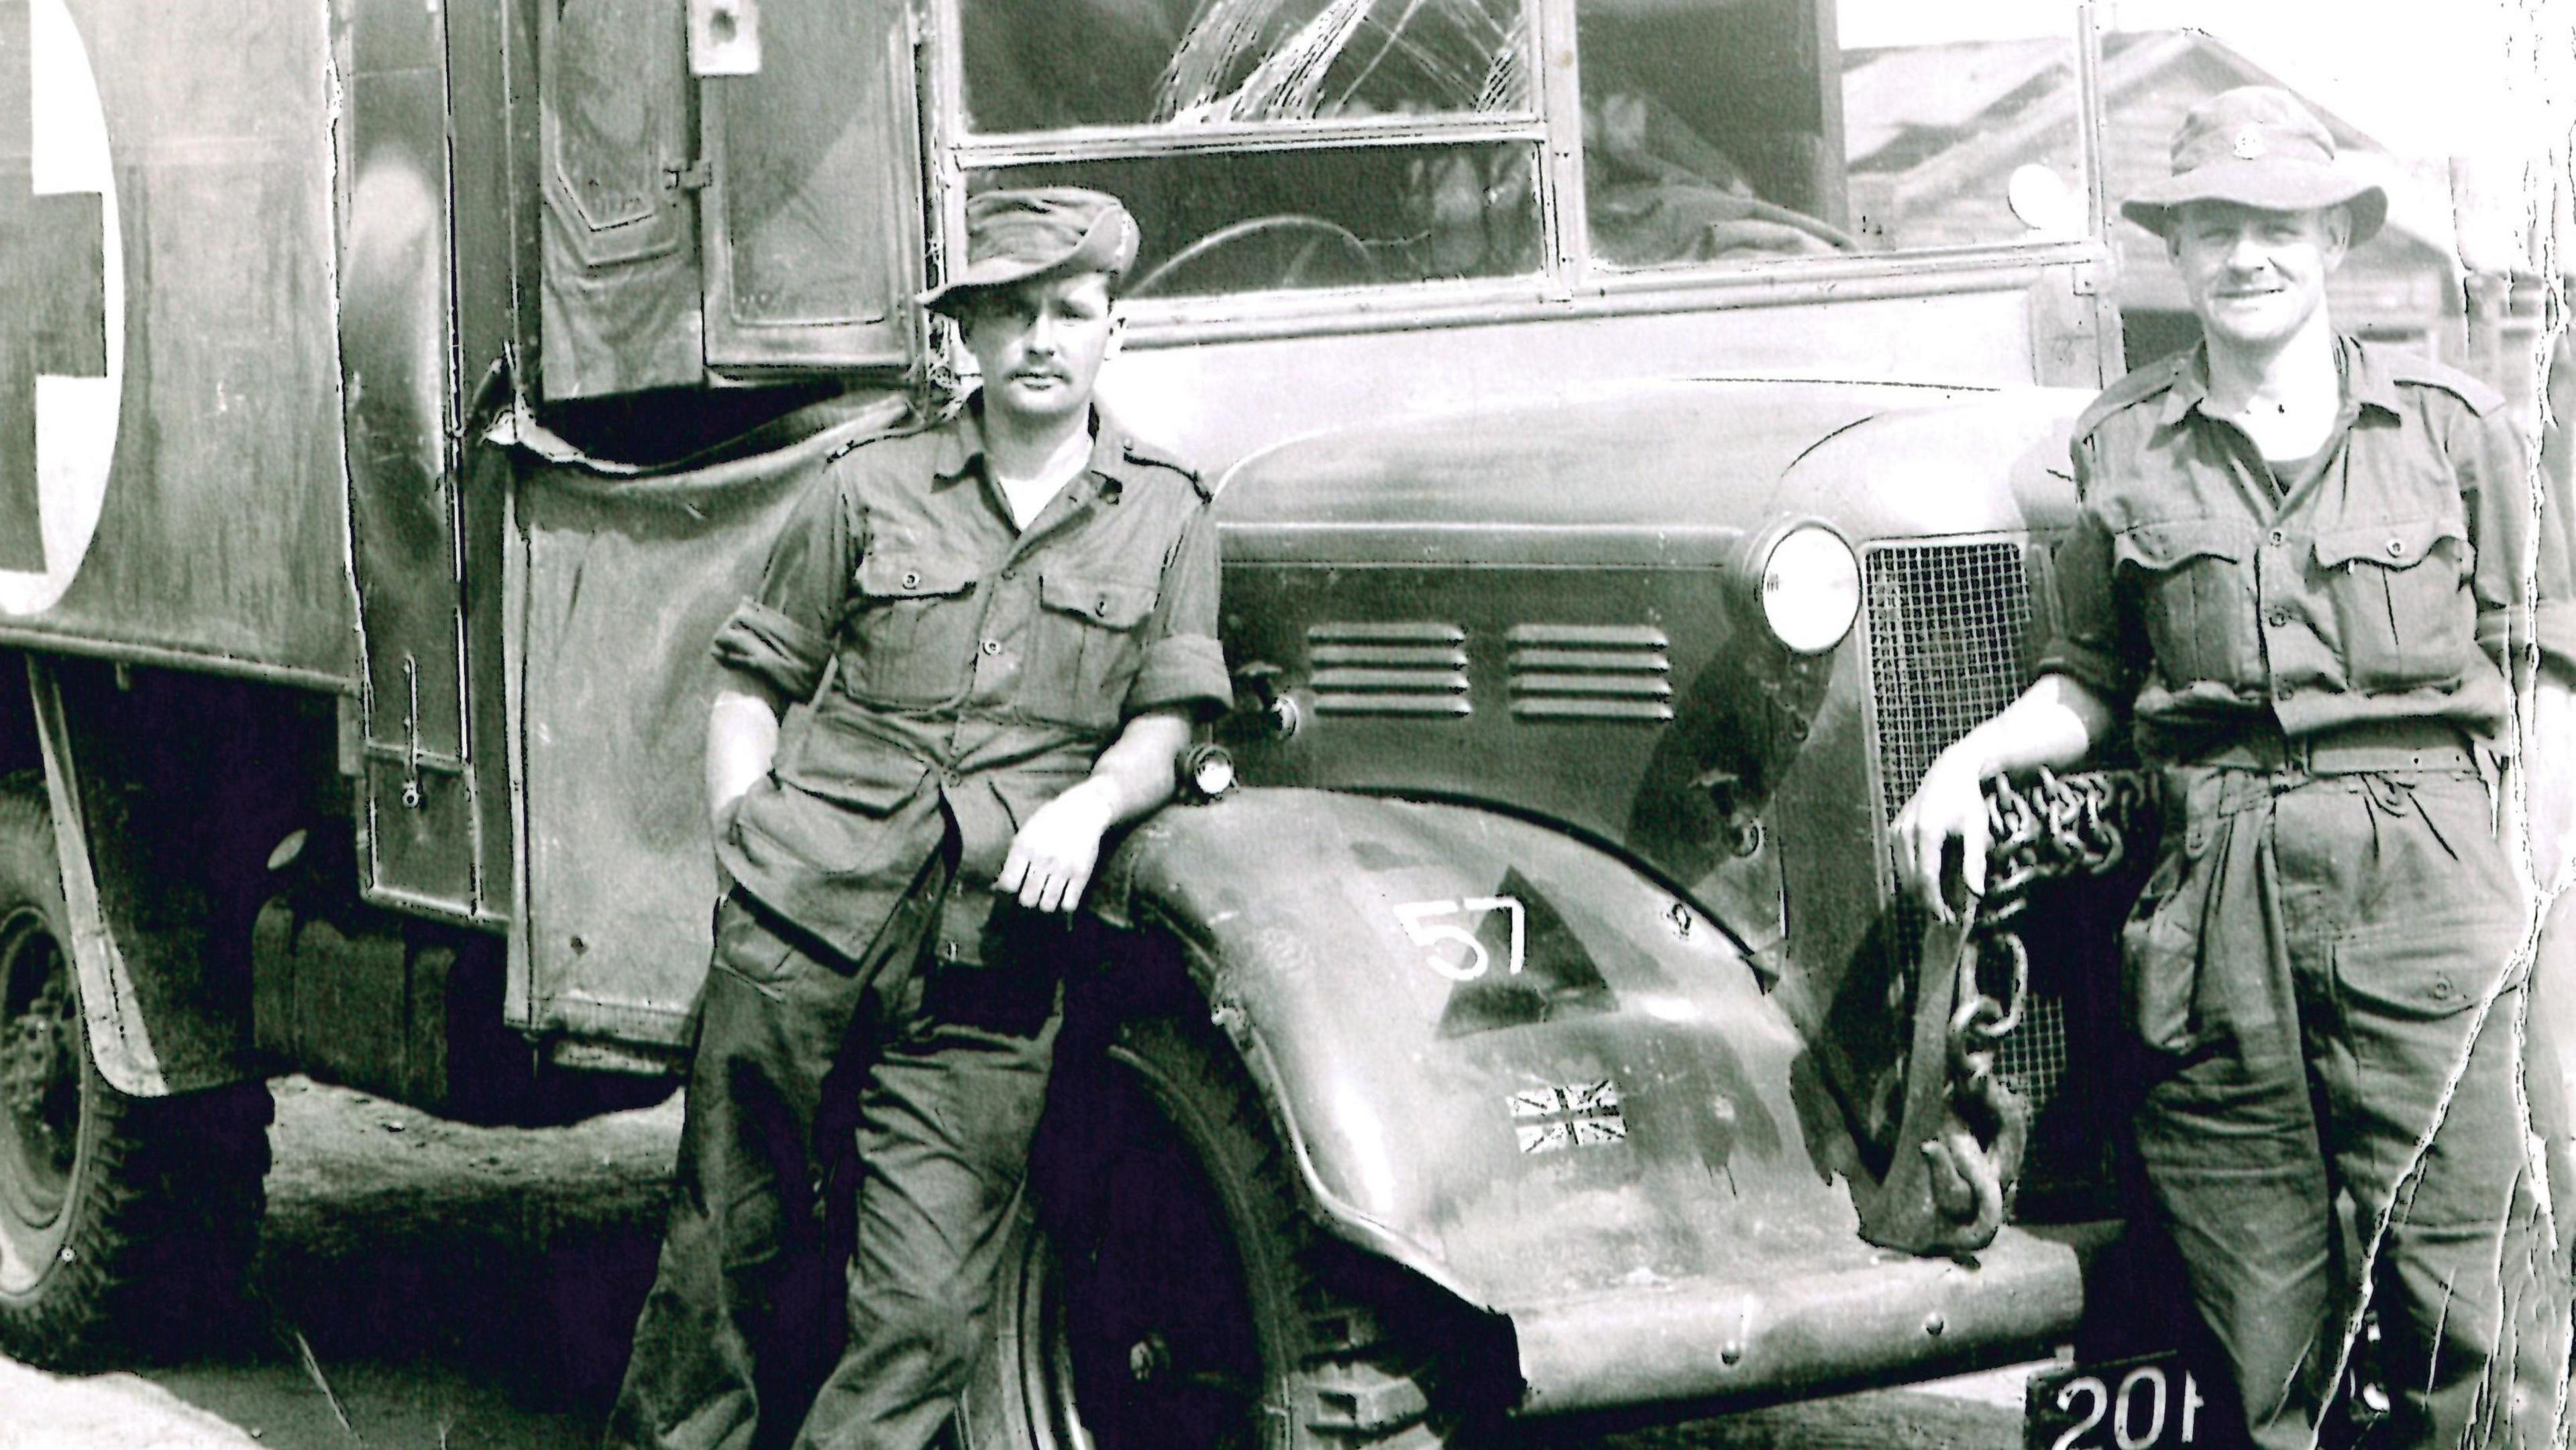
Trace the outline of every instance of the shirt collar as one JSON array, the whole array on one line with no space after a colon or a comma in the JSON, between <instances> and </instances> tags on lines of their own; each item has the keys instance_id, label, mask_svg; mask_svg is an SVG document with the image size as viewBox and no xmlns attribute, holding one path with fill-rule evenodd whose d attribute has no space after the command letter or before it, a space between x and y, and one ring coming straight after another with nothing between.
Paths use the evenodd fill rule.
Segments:
<instances>
[{"instance_id":1,"label":"shirt collar","mask_svg":"<svg viewBox=\"0 0 2576 1450\"><path fill-rule=\"evenodd\" d=\"M2401 412L2396 378L2377 353L2354 338L2338 338L2338 356L2343 365L2345 398L2352 404L2379 409L2394 416Z\"/></svg>"},{"instance_id":2,"label":"shirt collar","mask_svg":"<svg viewBox=\"0 0 2576 1450\"><path fill-rule=\"evenodd\" d=\"M1126 488L1152 467L1180 468L1159 451L1135 438L1111 413L1095 402L1091 414L1093 442L1085 473L1066 487L1090 491L1105 502L1116 503ZM982 396L979 389L956 414L932 465L935 478L944 485L982 476L986 465L986 447L982 430Z\"/></svg>"},{"instance_id":3,"label":"shirt collar","mask_svg":"<svg viewBox=\"0 0 2576 1450\"><path fill-rule=\"evenodd\" d=\"M1095 402L1091 414L1093 442L1085 474L1068 487L1093 488L1104 501L1113 502L1150 467L1180 468L1164 454L1134 437L1111 413ZM942 483L952 483L984 472L986 448L981 425L982 395L978 389L957 412L932 465L935 477Z\"/></svg>"},{"instance_id":4,"label":"shirt collar","mask_svg":"<svg viewBox=\"0 0 2576 1450\"><path fill-rule=\"evenodd\" d=\"M2400 411L2394 381L2377 357L2354 339L2338 336L2335 344L2345 403L2376 408L2394 415ZM2185 357L2165 395L2160 418L2168 426L2179 422L2206 402L2209 391L2206 342L2195 345Z\"/></svg>"}]
</instances>

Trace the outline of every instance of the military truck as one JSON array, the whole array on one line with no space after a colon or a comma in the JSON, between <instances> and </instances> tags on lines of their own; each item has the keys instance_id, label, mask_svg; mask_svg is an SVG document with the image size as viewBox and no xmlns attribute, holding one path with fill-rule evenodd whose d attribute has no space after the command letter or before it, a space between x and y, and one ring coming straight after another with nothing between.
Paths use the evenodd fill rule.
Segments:
<instances>
[{"instance_id":1,"label":"military truck","mask_svg":"<svg viewBox=\"0 0 2576 1450\"><path fill-rule=\"evenodd\" d=\"M777 523L838 451L956 404L966 354L912 299L951 265L977 188L1067 181L1120 193L1146 233L1105 395L1132 427L1201 461L1219 492L1234 710L1191 764L1201 795L1130 832L1091 889L1068 1042L992 1347L963 1417L967 1444L1431 1446L1510 1420L1705 1412L2046 1355L2118 1303L2109 919L2122 899L2119 778L2035 784L2013 847L2070 875L1964 937L1905 907L1891 883L1886 826L1935 751L2018 689L2049 617L2048 545L2071 513L2065 430L2120 355L2106 288L2096 25L2082 6L2039 35L1947 33L1938 9L1830 0L222 0L184 7L0 0L0 652L0 1345L49 1363L108 1359L214 1313L257 1238L269 1075L295 1070L475 1122L556 1122L667 1092L685 1059L716 885L699 780L713 628L754 582ZM2198 1391L2154 1367L2068 1382L2064 1445L2189 1439Z\"/></svg>"}]
</instances>

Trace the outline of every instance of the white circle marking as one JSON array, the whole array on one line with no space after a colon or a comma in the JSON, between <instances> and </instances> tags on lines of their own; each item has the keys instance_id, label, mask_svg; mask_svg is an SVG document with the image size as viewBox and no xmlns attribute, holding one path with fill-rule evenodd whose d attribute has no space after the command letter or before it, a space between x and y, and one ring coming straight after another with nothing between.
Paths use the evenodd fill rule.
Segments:
<instances>
[{"instance_id":1,"label":"white circle marking","mask_svg":"<svg viewBox=\"0 0 2576 1450\"><path fill-rule=\"evenodd\" d=\"M116 443L121 396L125 298L118 202L104 116L88 54L64 0L29 0L32 190L37 195L94 192L101 197L106 375L102 378L39 376L34 379L35 451L45 568L42 572L0 570L0 614L27 615L50 609L68 589L84 560L99 522ZM0 440L0 447L23 446L19 440Z\"/></svg>"}]
</instances>

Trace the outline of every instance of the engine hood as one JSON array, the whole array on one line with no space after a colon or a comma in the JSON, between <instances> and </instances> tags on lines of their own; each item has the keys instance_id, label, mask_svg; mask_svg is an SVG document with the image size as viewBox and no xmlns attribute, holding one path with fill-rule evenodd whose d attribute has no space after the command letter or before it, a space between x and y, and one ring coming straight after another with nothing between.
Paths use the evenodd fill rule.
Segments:
<instances>
[{"instance_id":1,"label":"engine hood","mask_svg":"<svg viewBox=\"0 0 2576 1450\"><path fill-rule=\"evenodd\" d=\"M2088 395L2064 390L1991 391L1873 383L1706 378L1570 391L1543 401L1357 425L1287 441L1247 457L1226 476L1219 504L1232 556L1240 559L1415 563L1684 564L1721 562L1739 537L1792 514L1825 518L1855 540L2054 525L2072 504L2063 443L2066 426ZM1907 481L1894 489L1885 480L1897 469Z\"/></svg>"}]
</instances>

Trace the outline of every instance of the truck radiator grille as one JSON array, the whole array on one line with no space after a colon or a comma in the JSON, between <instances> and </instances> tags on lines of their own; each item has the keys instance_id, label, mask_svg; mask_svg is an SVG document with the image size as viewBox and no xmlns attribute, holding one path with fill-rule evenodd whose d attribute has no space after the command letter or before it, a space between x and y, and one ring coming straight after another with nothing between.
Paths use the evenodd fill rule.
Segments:
<instances>
[{"instance_id":1,"label":"truck radiator grille","mask_svg":"<svg viewBox=\"0 0 2576 1450\"><path fill-rule=\"evenodd\" d=\"M1990 540L1877 544L1864 553L1866 663L1880 820L1891 823L1939 751L2014 699L2024 682L2027 637L2034 616L2021 542ZM2024 1004L2021 1024L1998 1046L1996 1071L2029 1106L2035 1130L2023 1177L2024 1193L2081 1184L2101 1173L2094 1137L2051 1124L2071 1060L2066 998L2037 985ZM1922 918L1910 902L1900 902L1898 941L1920 942Z\"/></svg>"},{"instance_id":2,"label":"truck radiator grille","mask_svg":"<svg viewBox=\"0 0 2576 1450\"><path fill-rule=\"evenodd\" d=\"M1391 622L1383 623L1317 623L1306 634L1316 709L1325 713L1398 717L1456 718L1471 714L1464 629L1439 622Z\"/></svg>"},{"instance_id":3,"label":"truck radiator grille","mask_svg":"<svg viewBox=\"0 0 2576 1450\"><path fill-rule=\"evenodd\" d=\"M2037 1121L2055 1099L2068 1066L2069 1056L2065 1005L2062 998L2035 993L2025 1002L2022 1022L1998 1045L1995 1073L2027 1103L2033 1121Z\"/></svg>"},{"instance_id":4,"label":"truck radiator grille","mask_svg":"<svg viewBox=\"0 0 2576 1450\"><path fill-rule=\"evenodd\" d=\"M1867 656L1881 821L1892 822L1939 751L2014 699L2021 687L2024 636L2031 620L2030 593L2019 542L1995 541L1879 544L1864 554Z\"/></svg>"},{"instance_id":5,"label":"truck radiator grille","mask_svg":"<svg viewBox=\"0 0 2576 1450\"><path fill-rule=\"evenodd\" d=\"M1674 719L1667 636L1654 626L1524 624L1507 631L1512 714L1524 719L1597 719L1662 722Z\"/></svg>"}]
</instances>

